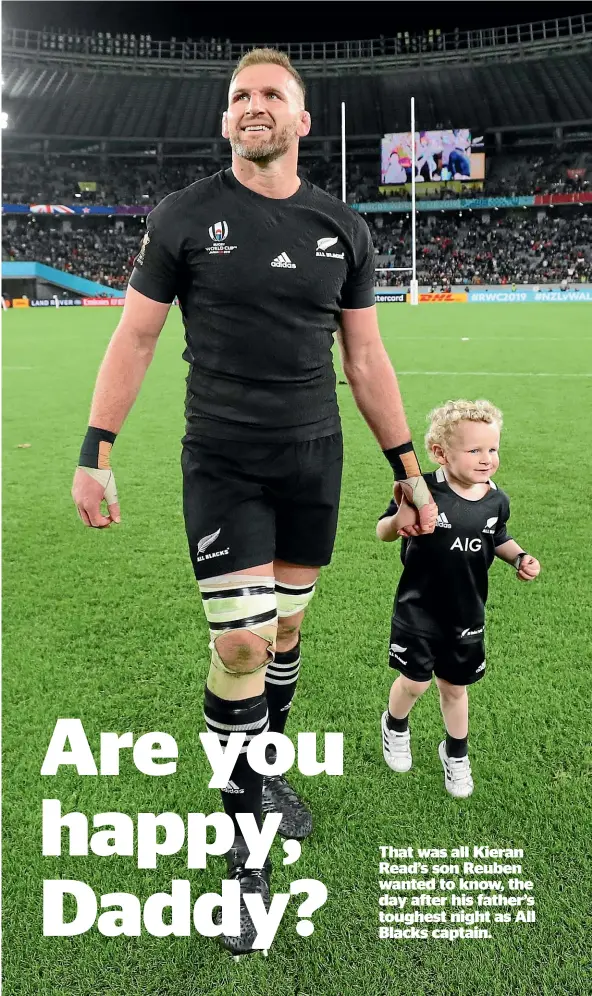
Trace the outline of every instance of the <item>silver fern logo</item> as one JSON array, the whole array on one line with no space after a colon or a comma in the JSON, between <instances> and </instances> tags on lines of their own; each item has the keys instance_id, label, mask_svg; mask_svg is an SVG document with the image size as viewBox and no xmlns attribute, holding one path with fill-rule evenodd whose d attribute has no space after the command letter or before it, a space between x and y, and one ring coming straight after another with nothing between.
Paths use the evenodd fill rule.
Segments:
<instances>
[{"instance_id":1,"label":"silver fern logo","mask_svg":"<svg viewBox=\"0 0 592 996\"><path fill-rule=\"evenodd\" d=\"M148 232L146 232L143 238L141 245L140 250L134 262L134 266L141 266L143 263L146 249L150 242L150 236Z\"/></svg>"},{"instance_id":2,"label":"silver fern logo","mask_svg":"<svg viewBox=\"0 0 592 996\"><path fill-rule=\"evenodd\" d=\"M482 532L488 534L495 534L495 527L498 520L498 516L493 516L495 517L488 518L485 526Z\"/></svg>"},{"instance_id":3,"label":"silver fern logo","mask_svg":"<svg viewBox=\"0 0 592 996\"><path fill-rule=\"evenodd\" d=\"M213 543L217 539L221 531L221 527L215 532L205 536L198 541L197 547L197 551L198 555L204 553Z\"/></svg>"},{"instance_id":4,"label":"silver fern logo","mask_svg":"<svg viewBox=\"0 0 592 996\"><path fill-rule=\"evenodd\" d=\"M329 237L327 238L322 238L317 241L317 249L325 251L329 248L334 245L338 242L338 237Z\"/></svg>"},{"instance_id":5,"label":"silver fern logo","mask_svg":"<svg viewBox=\"0 0 592 996\"><path fill-rule=\"evenodd\" d=\"M339 239L338 237L325 237L317 240L316 253L316 257L329 257L339 259L344 259L344 253L328 252L327 250L334 246L338 243Z\"/></svg>"}]
</instances>

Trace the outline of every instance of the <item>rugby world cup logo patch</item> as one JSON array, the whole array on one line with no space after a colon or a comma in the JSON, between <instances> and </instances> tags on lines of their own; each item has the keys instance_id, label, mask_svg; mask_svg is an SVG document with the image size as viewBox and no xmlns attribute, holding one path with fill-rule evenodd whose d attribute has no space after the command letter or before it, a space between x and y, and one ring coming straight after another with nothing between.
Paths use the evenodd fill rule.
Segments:
<instances>
[{"instance_id":1,"label":"rugby world cup logo patch","mask_svg":"<svg viewBox=\"0 0 592 996\"><path fill-rule=\"evenodd\" d=\"M209 234L212 241L219 242L224 242L228 236L228 224L224 221L217 221L209 229Z\"/></svg>"}]
</instances>

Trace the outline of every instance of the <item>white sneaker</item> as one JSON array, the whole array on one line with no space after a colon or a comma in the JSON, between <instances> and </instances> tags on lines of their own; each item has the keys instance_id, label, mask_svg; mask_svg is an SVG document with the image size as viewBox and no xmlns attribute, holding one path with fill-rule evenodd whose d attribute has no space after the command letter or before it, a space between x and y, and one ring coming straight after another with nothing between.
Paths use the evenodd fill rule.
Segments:
<instances>
[{"instance_id":1,"label":"white sneaker","mask_svg":"<svg viewBox=\"0 0 592 996\"><path fill-rule=\"evenodd\" d=\"M450 758L447 754L445 740L439 744L439 754L445 773L445 786L447 791L456 798L465 798L471 795L473 791L474 785L471 773L471 768L468 756L460 758Z\"/></svg>"},{"instance_id":2,"label":"white sneaker","mask_svg":"<svg viewBox=\"0 0 592 996\"><path fill-rule=\"evenodd\" d=\"M393 770L399 772L406 772L412 767L412 758L410 746L410 734L409 729L402 733L389 729L387 725L387 719L388 713L386 710L382 716L382 741L384 758L388 766Z\"/></svg>"}]
</instances>

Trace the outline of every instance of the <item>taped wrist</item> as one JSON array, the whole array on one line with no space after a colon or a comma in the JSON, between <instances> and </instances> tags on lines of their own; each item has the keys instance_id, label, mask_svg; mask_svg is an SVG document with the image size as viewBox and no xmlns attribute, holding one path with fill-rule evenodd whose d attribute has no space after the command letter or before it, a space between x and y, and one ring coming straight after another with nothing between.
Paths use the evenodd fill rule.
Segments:
<instances>
[{"instance_id":1,"label":"taped wrist","mask_svg":"<svg viewBox=\"0 0 592 996\"><path fill-rule=\"evenodd\" d=\"M80 451L79 466L93 469L110 470L110 452L117 436L115 433L97 427L89 426Z\"/></svg>"},{"instance_id":2,"label":"taped wrist","mask_svg":"<svg viewBox=\"0 0 592 996\"><path fill-rule=\"evenodd\" d=\"M387 450L383 450L384 455L393 469L395 480L399 481L421 476L421 471L417 457L415 453L412 441L409 441Z\"/></svg>"},{"instance_id":3,"label":"taped wrist","mask_svg":"<svg viewBox=\"0 0 592 996\"><path fill-rule=\"evenodd\" d=\"M525 557L529 556L525 551L521 551L516 557L513 562L514 567L517 571L521 568L522 561Z\"/></svg>"}]
</instances>

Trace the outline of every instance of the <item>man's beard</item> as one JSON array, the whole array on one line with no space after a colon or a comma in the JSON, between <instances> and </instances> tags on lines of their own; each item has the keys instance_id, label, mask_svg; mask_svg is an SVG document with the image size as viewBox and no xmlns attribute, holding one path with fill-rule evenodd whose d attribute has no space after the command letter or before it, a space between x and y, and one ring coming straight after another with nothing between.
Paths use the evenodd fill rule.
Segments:
<instances>
[{"instance_id":1,"label":"man's beard","mask_svg":"<svg viewBox=\"0 0 592 996\"><path fill-rule=\"evenodd\" d=\"M233 153L246 160L256 162L270 162L284 155L289 149L296 135L295 128L286 125L276 137L256 145L250 145L242 141L239 136L238 129L235 136L231 136L230 141Z\"/></svg>"}]
</instances>

